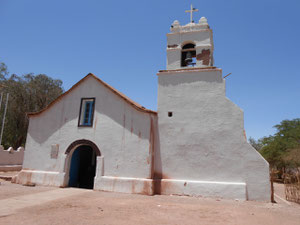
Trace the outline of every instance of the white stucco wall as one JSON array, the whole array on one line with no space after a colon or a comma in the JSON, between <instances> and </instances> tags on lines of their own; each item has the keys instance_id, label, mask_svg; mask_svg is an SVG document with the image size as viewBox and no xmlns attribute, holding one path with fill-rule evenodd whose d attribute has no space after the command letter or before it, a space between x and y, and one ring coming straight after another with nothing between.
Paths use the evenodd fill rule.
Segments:
<instances>
[{"instance_id":1,"label":"white stucco wall","mask_svg":"<svg viewBox=\"0 0 300 225\"><path fill-rule=\"evenodd\" d=\"M248 144L244 136L244 123L242 110L225 96L225 83L220 69L200 69L195 71L166 71L158 74L159 85L158 90L158 117L160 146L158 151L155 168L156 174L160 174L166 184L161 191L169 193L175 190L180 193L196 193L191 184L189 189L189 181L200 182L202 188L198 188L198 195L209 193L213 196L227 197L232 198L237 191L238 184L240 193L235 197L253 200L270 200L269 171L268 164L255 149ZM227 190L232 189L231 193L220 192L220 184L229 184ZM168 112L173 112L173 117L168 117Z\"/></svg>"},{"instance_id":2,"label":"white stucco wall","mask_svg":"<svg viewBox=\"0 0 300 225\"><path fill-rule=\"evenodd\" d=\"M68 172L71 153L65 154L68 147L75 141L85 139L90 141L97 145L101 153L97 158L97 164L94 188L100 190L147 194L165 194L196 195L255 200L269 200L270 194L268 164L247 142L244 136L243 112L225 96L225 83L220 69L193 69L177 71L166 71L159 73L158 102L158 115L138 110L113 91L97 81L93 76L89 76L49 108L41 113L30 117L23 169L14 181L21 184L32 183L45 185L66 186L68 182ZM78 127L78 121L80 102L83 97L96 97L93 127ZM51 148L58 148L58 158L51 158ZM168 112L172 112L172 117L168 117Z\"/></svg>"},{"instance_id":3,"label":"white stucco wall","mask_svg":"<svg viewBox=\"0 0 300 225\"><path fill-rule=\"evenodd\" d=\"M40 114L35 116L30 117L23 168L23 172L30 171L40 171L40 174L57 174L52 176L53 182L49 182L49 178L40 177L29 181L37 183L62 186L66 185L65 173L69 165L65 165L67 155L64 153L70 144L77 140L86 139L96 144L101 151L103 174L99 176L99 174L96 175L99 180L101 176L112 177L151 178L152 149L151 124L156 118L155 114L148 113L139 111L111 90L98 82L91 76L90 76L48 109ZM96 97L95 104L94 122L93 127L78 127L78 120L81 98L84 97ZM58 159L50 158L52 145L58 145L59 149ZM99 187L99 182L95 181L95 185Z\"/></svg>"}]
</instances>

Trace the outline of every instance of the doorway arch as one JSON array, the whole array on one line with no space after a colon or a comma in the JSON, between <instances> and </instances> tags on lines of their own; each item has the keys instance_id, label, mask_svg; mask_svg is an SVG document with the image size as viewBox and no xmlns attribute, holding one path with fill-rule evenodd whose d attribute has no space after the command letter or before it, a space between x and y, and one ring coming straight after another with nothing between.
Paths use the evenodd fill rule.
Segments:
<instances>
[{"instance_id":1,"label":"doorway arch","mask_svg":"<svg viewBox=\"0 0 300 225\"><path fill-rule=\"evenodd\" d=\"M96 144L95 144L91 141L84 139L79 139L81 140L77 140L72 143L67 149L65 153L65 154L69 154L73 149L74 151L74 148L79 146L82 145L86 145L91 146L96 153L97 156L101 156L101 153L99 149Z\"/></svg>"},{"instance_id":2,"label":"doorway arch","mask_svg":"<svg viewBox=\"0 0 300 225\"><path fill-rule=\"evenodd\" d=\"M93 189L94 185L94 180L96 175L97 167L97 157L101 155L99 148L92 142L88 140L82 139L74 142L68 147L65 153L67 155L66 160L66 167L65 173L66 177L64 186L82 188Z\"/></svg>"}]
</instances>

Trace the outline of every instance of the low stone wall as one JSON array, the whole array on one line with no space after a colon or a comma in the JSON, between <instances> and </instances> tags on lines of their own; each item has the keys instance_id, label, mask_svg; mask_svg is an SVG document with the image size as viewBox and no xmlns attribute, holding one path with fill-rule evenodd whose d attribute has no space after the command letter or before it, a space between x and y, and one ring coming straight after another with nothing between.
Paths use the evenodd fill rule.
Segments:
<instances>
[{"instance_id":1,"label":"low stone wall","mask_svg":"<svg viewBox=\"0 0 300 225\"><path fill-rule=\"evenodd\" d=\"M24 152L24 148L22 147L20 147L16 150L15 150L11 147L6 150L2 147L4 146L0 146L0 164L1 168L3 166L22 165L23 164Z\"/></svg>"}]
</instances>

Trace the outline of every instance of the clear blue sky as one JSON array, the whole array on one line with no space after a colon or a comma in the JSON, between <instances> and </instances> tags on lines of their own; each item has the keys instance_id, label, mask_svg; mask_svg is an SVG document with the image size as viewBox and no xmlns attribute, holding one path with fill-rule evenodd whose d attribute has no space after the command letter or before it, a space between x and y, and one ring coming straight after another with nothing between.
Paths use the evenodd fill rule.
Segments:
<instances>
[{"instance_id":1,"label":"clear blue sky","mask_svg":"<svg viewBox=\"0 0 300 225\"><path fill-rule=\"evenodd\" d=\"M49 1L33 0L0 0L0 61L6 63L10 73L21 75L27 73L43 73L54 78L62 79L65 91L87 74L91 72L142 105L153 110L157 110L157 71L166 68L166 35L173 20L179 20L181 24L189 23L189 15L184 12L192 3L200 11L194 15L197 22L201 16L205 16L214 32L215 55L215 66L223 68L223 75L232 73L226 81L227 87L227 96L244 110L246 132L248 137L260 138L274 133L273 125L277 124L282 120L300 117L300 74L299 70L300 58L300 0L254 0L250 1L234 0L203 0L199 1L173 0L141 0L115 1L87 0L83 1L67 0L53 0Z\"/></svg>"}]
</instances>

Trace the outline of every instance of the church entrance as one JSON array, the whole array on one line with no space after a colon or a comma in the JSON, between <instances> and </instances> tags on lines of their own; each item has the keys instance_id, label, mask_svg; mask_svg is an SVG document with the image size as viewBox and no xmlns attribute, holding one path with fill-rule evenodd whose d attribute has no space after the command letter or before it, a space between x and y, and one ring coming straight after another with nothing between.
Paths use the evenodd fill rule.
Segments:
<instances>
[{"instance_id":1,"label":"church entrance","mask_svg":"<svg viewBox=\"0 0 300 225\"><path fill-rule=\"evenodd\" d=\"M81 145L75 149L72 155L69 173L69 181L68 186L71 187L85 188L89 189L93 189L94 185L94 179L96 172L96 162L97 162L96 158L97 156L95 151L91 146L87 145Z\"/></svg>"}]
</instances>

